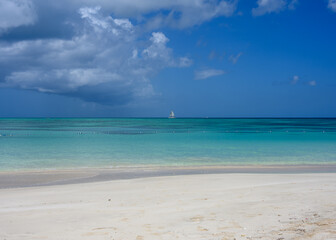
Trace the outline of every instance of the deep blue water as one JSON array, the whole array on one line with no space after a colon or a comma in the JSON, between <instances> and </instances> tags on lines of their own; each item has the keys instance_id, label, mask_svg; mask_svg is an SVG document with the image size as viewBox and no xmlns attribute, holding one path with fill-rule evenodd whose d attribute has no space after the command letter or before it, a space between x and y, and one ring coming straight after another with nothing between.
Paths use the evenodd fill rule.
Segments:
<instances>
[{"instance_id":1,"label":"deep blue water","mask_svg":"<svg viewBox=\"0 0 336 240\"><path fill-rule=\"evenodd\" d=\"M152 119L86 118L51 119L0 119L0 170L15 170L61 168L137 166L151 165L168 166L212 165L277 164L321 164L336 163L336 119L170 119Z\"/></svg>"}]
</instances>

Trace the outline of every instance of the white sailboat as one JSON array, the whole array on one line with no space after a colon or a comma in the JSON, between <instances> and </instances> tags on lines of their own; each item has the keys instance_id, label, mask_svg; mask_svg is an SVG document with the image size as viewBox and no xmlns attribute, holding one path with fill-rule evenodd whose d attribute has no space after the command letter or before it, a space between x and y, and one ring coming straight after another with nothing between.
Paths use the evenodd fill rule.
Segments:
<instances>
[{"instance_id":1,"label":"white sailboat","mask_svg":"<svg viewBox=\"0 0 336 240\"><path fill-rule=\"evenodd\" d=\"M169 117L170 118L175 118L174 112L172 111L171 110Z\"/></svg>"}]
</instances>

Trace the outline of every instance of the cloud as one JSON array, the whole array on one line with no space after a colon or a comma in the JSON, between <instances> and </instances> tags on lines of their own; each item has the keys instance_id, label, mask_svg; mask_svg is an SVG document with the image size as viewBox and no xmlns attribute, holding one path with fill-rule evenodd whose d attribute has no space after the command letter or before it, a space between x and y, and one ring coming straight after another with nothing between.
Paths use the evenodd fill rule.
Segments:
<instances>
[{"instance_id":1,"label":"cloud","mask_svg":"<svg viewBox=\"0 0 336 240\"><path fill-rule=\"evenodd\" d=\"M328 5L328 9L329 7L332 11L336 12L336 0L329 0Z\"/></svg>"},{"instance_id":2,"label":"cloud","mask_svg":"<svg viewBox=\"0 0 336 240\"><path fill-rule=\"evenodd\" d=\"M84 7L77 10L82 21L75 25L77 34L69 39L48 39L26 40L14 42L0 42L0 78L5 80L0 83L0 87L6 87L26 89L79 98L87 101L113 105L127 104L128 102L154 96L156 94L149 79L154 74L163 68L170 67L185 67L191 64L191 60L185 57L174 58L172 50L166 46L169 41L163 32L152 32L150 36L138 30L128 18L116 18L102 14L101 7Z\"/></svg>"},{"instance_id":3,"label":"cloud","mask_svg":"<svg viewBox=\"0 0 336 240\"><path fill-rule=\"evenodd\" d=\"M60 0L56 1L34 0L0 0L0 87L5 87L25 89L80 98L86 101L97 102L111 105L122 104L157 95L150 80L154 75L164 68L171 67L190 67L194 61L186 56L174 56L173 49L169 48L170 39L159 28L172 28L183 29L194 26L218 17L231 17L236 10L238 0L141 0L137 1L129 0Z\"/></svg>"},{"instance_id":4,"label":"cloud","mask_svg":"<svg viewBox=\"0 0 336 240\"><path fill-rule=\"evenodd\" d=\"M288 5L288 9L291 10L295 10L298 4L299 4L299 0L292 0Z\"/></svg>"},{"instance_id":5,"label":"cloud","mask_svg":"<svg viewBox=\"0 0 336 240\"><path fill-rule=\"evenodd\" d=\"M239 53L236 55L231 55L229 58L230 61L234 64L236 64L239 59L243 54L241 51L240 53Z\"/></svg>"},{"instance_id":6,"label":"cloud","mask_svg":"<svg viewBox=\"0 0 336 240\"><path fill-rule=\"evenodd\" d=\"M295 75L294 75L290 83L293 85L297 84L299 80L299 76Z\"/></svg>"},{"instance_id":7,"label":"cloud","mask_svg":"<svg viewBox=\"0 0 336 240\"><path fill-rule=\"evenodd\" d=\"M168 47L170 40L158 27L183 29L194 26L218 17L231 17L236 10L238 0L141 0L137 1L129 0L62 0L56 1L34 0L0 0L0 87L5 87L25 89L80 98L84 100L106 104L124 104L144 98L153 96L157 94L153 88L150 78L164 68L171 67L190 67L194 61L186 56L174 56L173 49Z\"/></svg>"},{"instance_id":8,"label":"cloud","mask_svg":"<svg viewBox=\"0 0 336 240\"><path fill-rule=\"evenodd\" d=\"M217 60L222 61L224 58L226 54L225 52L218 52L214 50L213 50L209 53L208 58L210 60Z\"/></svg>"},{"instance_id":9,"label":"cloud","mask_svg":"<svg viewBox=\"0 0 336 240\"><path fill-rule=\"evenodd\" d=\"M316 86L316 81L312 80L314 81L308 81L307 84L311 86Z\"/></svg>"},{"instance_id":10,"label":"cloud","mask_svg":"<svg viewBox=\"0 0 336 240\"><path fill-rule=\"evenodd\" d=\"M188 67L192 65L193 61L187 57L181 57L179 60L179 66L182 67Z\"/></svg>"},{"instance_id":11,"label":"cloud","mask_svg":"<svg viewBox=\"0 0 336 240\"><path fill-rule=\"evenodd\" d=\"M211 51L208 56L208 59L211 60L215 59L217 55L216 51Z\"/></svg>"},{"instance_id":12,"label":"cloud","mask_svg":"<svg viewBox=\"0 0 336 240\"><path fill-rule=\"evenodd\" d=\"M206 70L196 71L195 74L195 80L201 80L206 79L212 77L219 76L225 74L225 71L216 69L208 69Z\"/></svg>"},{"instance_id":13,"label":"cloud","mask_svg":"<svg viewBox=\"0 0 336 240\"><path fill-rule=\"evenodd\" d=\"M238 0L163 0L159 1L155 0L142 0L138 1L128 0L116 0L112 1L108 0L98 0L94 3L103 7L106 11L110 11L115 15L119 17L135 18L145 23L149 29L155 29L163 26L167 26L175 28L184 28L194 26L217 17L223 16L227 17L232 16L236 9ZM93 0L83 0L84 4L92 4ZM78 7L78 1L71 1L74 6ZM149 18L145 17L149 14L153 16Z\"/></svg>"},{"instance_id":14,"label":"cloud","mask_svg":"<svg viewBox=\"0 0 336 240\"><path fill-rule=\"evenodd\" d=\"M151 38L150 36L150 40L152 43L148 48L144 49L142 53L145 58L156 59L164 59L167 61L169 61L171 49L166 48L166 45L169 40L162 32L153 32Z\"/></svg>"},{"instance_id":15,"label":"cloud","mask_svg":"<svg viewBox=\"0 0 336 240\"><path fill-rule=\"evenodd\" d=\"M166 6L162 6L161 10L166 10L157 14L153 17L147 21L147 29L153 29L158 28L162 26L168 26L174 28L182 29L196 25L199 25L214 18L222 16L229 17L233 15L236 10L238 0L221 1L189 0L182 0L180 1L170 1L170 5L165 1L161 2L164 4L166 3Z\"/></svg>"},{"instance_id":16,"label":"cloud","mask_svg":"<svg viewBox=\"0 0 336 240\"><path fill-rule=\"evenodd\" d=\"M294 75L290 81L277 81L273 82L273 85L279 86L282 85L308 85L313 87L317 84L315 80L307 81L302 81L300 77L298 75Z\"/></svg>"},{"instance_id":17,"label":"cloud","mask_svg":"<svg viewBox=\"0 0 336 240\"><path fill-rule=\"evenodd\" d=\"M136 1L130 0L60 0L56 1L36 0L0 0L1 4L15 5L17 9L21 9L21 11L16 11L5 8L0 6L0 22L4 22L11 27L16 26L27 26L24 28L14 28L2 35L2 39L16 39L53 38L57 37L66 38L70 38L76 30L71 27L79 22L79 18L74 13L80 8L86 6L93 10L97 6L101 6L101 12L105 15L110 15L118 19L130 19L145 31L152 31L157 30L163 27L182 29L201 24L214 18L223 16L228 17L233 15L236 9L238 0L140 0ZM37 16L39 21L36 21ZM34 25L27 25L34 23ZM25 9L29 10L23 11Z\"/></svg>"},{"instance_id":18,"label":"cloud","mask_svg":"<svg viewBox=\"0 0 336 240\"><path fill-rule=\"evenodd\" d=\"M1 0L0 3L0 33L7 30L7 29L24 25L31 25L35 23L37 19L37 17L33 3L29 0Z\"/></svg>"},{"instance_id":19,"label":"cloud","mask_svg":"<svg viewBox=\"0 0 336 240\"><path fill-rule=\"evenodd\" d=\"M260 16L266 14L275 12L279 12L287 8L291 10L293 10L295 9L297 4L298 4L298 0L294 0L290 1L286 0L258 0L257 3L258 6L257 7L252 9L252 15L255 16Z\"/></svg>"},{"instance_id":20,"label":"cloud","mask_svg":"<svg viewBox=\"0 0 336 240\"><path fill-rule=\"evenodd\" d=\"M213 11L219 14L230 14L232 6L237 4L237 0L168 0L163 0L159 1L155 0L140 0L136 1L132 0L113 0L115 1L105 0L60 0L55 3L51 4L57 8L64 8L64 3L68 3L67 7L76 9L79 7L84 6L93 7L99 5L108 12L113 12L116 16L121 17L131 17L140 16L154 12L162 11L160 10L171 12L171 11L183 13L191 9L200 9L204 8L204 10ZM33 0L38 3L40 3L46 0Z\"/></svg>"},{"instance_id":21,"label":"cloud","mask_svg":"<svg viewBox=\"0 0 336 240\"><path fill-rule=\"evenodd\" d=\"M295 75L294 75L290 83L291 85L295 85L299 83L304 84L302 85L316 86L316 82L315 80L307 81L301 81L299 76Z\"/></svg>"}]
</instances>

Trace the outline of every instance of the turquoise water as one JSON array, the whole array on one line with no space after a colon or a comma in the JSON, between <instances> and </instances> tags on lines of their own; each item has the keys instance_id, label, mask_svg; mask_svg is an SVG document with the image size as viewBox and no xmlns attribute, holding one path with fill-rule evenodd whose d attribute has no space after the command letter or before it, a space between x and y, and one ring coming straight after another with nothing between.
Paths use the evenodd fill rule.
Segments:
<instances>
[{"instance_id":1,"label":"turquoise water","mask_svg":"<svg viewBox=\"0 0 336 240\"><path fill-rule=\"evenodd\" d=\"M336 119L127 119L109 118L86 119L82 118L62 119L40 119L0 119L0 170L13 170L94 167L142 166L147 165L172 166L211 165L280 164L321 164L336 163Z\"/></svg>"}]
</instances>

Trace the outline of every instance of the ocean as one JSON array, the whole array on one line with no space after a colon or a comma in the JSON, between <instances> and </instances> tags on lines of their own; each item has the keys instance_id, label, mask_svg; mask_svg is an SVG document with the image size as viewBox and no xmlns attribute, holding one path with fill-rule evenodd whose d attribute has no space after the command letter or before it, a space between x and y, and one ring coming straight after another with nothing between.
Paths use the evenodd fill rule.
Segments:
<instances>
[{"instance_id":1,"label":"ocean","mask_svg":"<svg viewBox=\"0 0 336 240\"><path fill-rule=\"evenodd\" d=\"M126 118L1 118L0 123L0 171L79 168L94 167L110 168L121 167L157 166L243 165L271 165L336 164L336 119L210 119Z\"/></svg>"}]
</instances>

